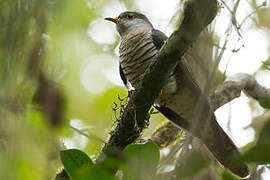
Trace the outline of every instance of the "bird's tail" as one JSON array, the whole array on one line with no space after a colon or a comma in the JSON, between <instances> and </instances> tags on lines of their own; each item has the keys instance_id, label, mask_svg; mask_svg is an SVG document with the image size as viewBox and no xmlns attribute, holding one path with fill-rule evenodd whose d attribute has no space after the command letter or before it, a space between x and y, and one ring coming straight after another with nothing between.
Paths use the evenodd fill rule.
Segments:
<instances>
[{"instance_id":1,"label":"bird's tail","mask_svg":"<svg viewBox=\"0 0 270 180\"><path fill-rule=\"evenodd\" d=\"M245 163L241 162L237 162L232 161L232 157L234 156L241 155L237 148L229 137L219 125L216 120L215 115L209 111L209 107L205 106L206 108L202 116L205 118L200 118L198 123L191 124L185 119L184 119L176 113L167 107L163 107L155 106L162 114L178 126L186 130L195 136L200 139L207 148L214 156L217 160L222 166L241 178L245 178L249 176L249 170ZM206 118L210 116L212 118Z\"/></svg>"},{"instance_id":2,"label":"bird's tail","mask_svg":"<svg viewBox=\"0 0 270 180\"><path fill-rule=\"evenodd\" d=\"M237 162L232 161L232 157L236 155L236 156L241 154L240 153L235 145L232 141L224 131L219 125L216 120L214 115L211 117L213 118L207 129L205 133L202 137L198 137L201 139L208 149L214 156L220 164L233 173L242 178L245 178L249 176L249 170L246 164L242 162Z\"/></svg>"}]
</instances>

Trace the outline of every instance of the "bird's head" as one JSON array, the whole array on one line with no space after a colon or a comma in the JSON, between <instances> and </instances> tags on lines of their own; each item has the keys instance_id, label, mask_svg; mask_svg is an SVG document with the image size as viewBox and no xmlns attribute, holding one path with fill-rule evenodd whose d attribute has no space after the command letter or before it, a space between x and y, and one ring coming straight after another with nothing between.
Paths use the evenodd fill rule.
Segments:
<instances>
[{"instance_id":1,"label":"bird's head","mask_svg":"<svg viewBox=\"0 0 270 180\"><path fill-rule=\"evenodd\" d=\"M150 29L154 28L153 27L152 25L145 15L141 14L141 13L129 11L126 11L122 13L117 17L115 18L106 18L104 19L115 23L116 25L118 33L119 31L120 36L122 36L127 33L137 28Z\"/></svg>"}]
</instances>

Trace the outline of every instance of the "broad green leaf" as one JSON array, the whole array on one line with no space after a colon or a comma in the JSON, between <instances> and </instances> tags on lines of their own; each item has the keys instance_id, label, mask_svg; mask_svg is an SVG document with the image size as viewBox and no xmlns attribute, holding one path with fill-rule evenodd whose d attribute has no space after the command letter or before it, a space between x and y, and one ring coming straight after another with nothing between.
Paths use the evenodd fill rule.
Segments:
<instances>
[{"instance_id":1,"label":"broad green leaf","mask_svg":"<svg viewBox=\"0 0 270 180\"><path fill-rule=\"evenodd\" d=\"M132 144L127 146L124 150L124 154L131 158L135 158L139 161L141 161L147 163L148 165L152 165L155 166L158 164L160 155L159 149L157 145L152 142L148 142L144 144Z\"/></svg>"},{"instance_id":2,"label":"broad green leaf","mask_svg":"<svg viewBox=\"0 0 270 180\"><path fill-rule=\"evenodd\" d=\"M64 150L60 152L60 154L61 160L64 166L64 168L67 172L70 177L73 177L76 170L81 169L84 167L91 167L93 164L92 160L88 157L88 155L81 151L77 149L67 149L69 150Z\"/></svg>"},{"instance_id":3,"label":"broad green leaf","mask_svg":"<svg viewBox=\"0 0 270 180\"><path fill-rule=\"evenodd\" d=\"M269 164L270 162L270 147L266 145L256 145L256 146L252 148L246 153L245 153L241 159L243 158L244 161L249 162L253 162L257 164Z\"/></svg>"},{"instance_id":4,"label":"broad green leaf","mask_svg":"<svg viewBox=\"0 0 270 180\"><path fill-rule=\"evenodd\" d=\"M270 121L269 119L262 129L258 139L258 141L256 145L240 157L236 159L238 160L241 160L258 164L269 164L270 162L270 125Z\"/></svg>"},{"instance_id":5,"label":"broad green leaf","mask_svg":"<svg viewBox=\"0 0 270 180\"><path fill-rule=\"evenodd\" d=\"M128 158L129 159L128 164L125 165L127 166L124 166L123 171L124 179L152 179L155 174L157 165L158 165L160 153L159 154L159 149L157 145L151 142L148 142L144 144L133 144L129 145L125 148L123 152Z\"/></svg>"},{"instance_id":6,"label":"broad green leaf","mask_svg":"<svg viewBox=\"0 0 270 180\"><path fill-rule=\"evenodd\" d=\"M258 145L264 145L270 147L270 119L268 119L261 131L261 132L258 139Z\"/></svg>"},{"instance_id":7,"label":"broad green leaf","mask_svg":"<svg viewBox=\"0 0 270 180\"><path fill-rule=\"evenodd\" d=\"M85 167L78 169L75 171L74 171L72 179L75 180L115 180L114 175L109 169L102 167L104 166L97 165L95 165L91 167Z\"/></svg>"},{"instance_id":8,"label":"broad green leaf","mask_svg":"<svg viewBox=\"0 0 270 180\"><path fill-rule=\"evenodd\" d=\"M264 108L266 109L270 109L270 99L269 98L266 98L259 100L259 104Z\"/></svg>"},{"instance_id":9,"label":"broad green leaf","mask_svg":"<svg viewBox=\"0 0 270 180\"><path fill-rule=\"evenodd\" d=\"M239 180L239 178L238 178L231 173L227 172L229 171L223 170L220 176L221 180Z\"/></svg>"}]
</instances>

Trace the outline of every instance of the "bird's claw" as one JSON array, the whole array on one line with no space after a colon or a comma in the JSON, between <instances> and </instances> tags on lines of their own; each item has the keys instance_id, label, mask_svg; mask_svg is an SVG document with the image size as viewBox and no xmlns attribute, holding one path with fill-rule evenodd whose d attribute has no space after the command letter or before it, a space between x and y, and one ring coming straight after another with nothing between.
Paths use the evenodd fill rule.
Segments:
<instances>
[{"instance_id":1,"label":"bird's claw","mask_svg":"<svg viewBox=\"0 0 270 180\"><path fill-rule=\"evenodd\" d=\"M144 74L142 74L139 76L140 80L142 80L144 76Z\"/></svg>"},{"instance_id":2,"label":"bird's claw","mask_svg":"<svg viewBox=\"0 0 270 180\"><path fill-rule=\"evenodd\" d=\"M134 90L135 89L129 89L128 92L128 97L129 97L133 94Z\"/></svg>"}]
</instances>

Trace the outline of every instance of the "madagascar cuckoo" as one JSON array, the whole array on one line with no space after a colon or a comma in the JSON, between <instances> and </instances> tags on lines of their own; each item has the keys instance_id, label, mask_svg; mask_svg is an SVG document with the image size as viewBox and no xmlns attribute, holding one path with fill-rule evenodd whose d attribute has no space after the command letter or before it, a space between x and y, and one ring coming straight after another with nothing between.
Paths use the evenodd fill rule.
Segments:
<instances>
[{"instance_id":1,"label":"madagascar cuckoo","mask_svg":"<svg viewBox=\"0 0 270 180\"><path fill-rule=\"evenodd\" d=\"M244 163L235 164L230 161L232 155L239 155L239 151L232 141L217 122L214 114L206 98L203 94L191 71L189 65L183 57L170 74L159 96L155 101L155 108L160 111L163 115L179 127L194 136L200 139L201 141L221 164L235 174L243 178L249 175L249 171L247 167ZM149 65L154 59L158 51L163 45L167 38L165 34L158 30L154 29L151 23L144 14L136 12L127 11L122 13L117 18L106 18L104 19L114 22L121 37L121 43L119 48L120 62L120 75L126 87L130 90L137 87L138 84ZM205 102L201 110L203 113L196 119L194 119L196 106L201 101Z\"/></svg>"}]
</instances>

